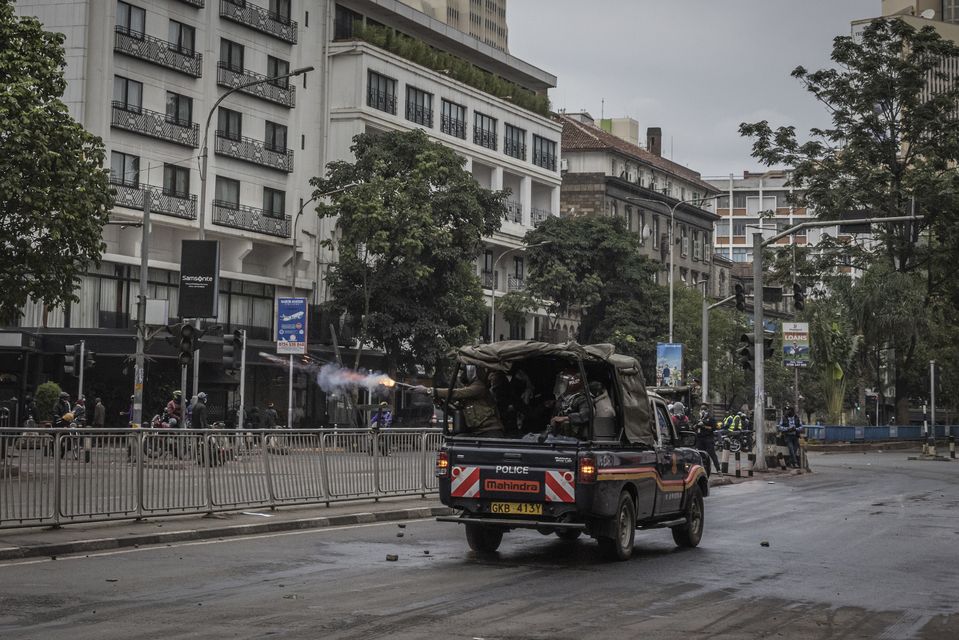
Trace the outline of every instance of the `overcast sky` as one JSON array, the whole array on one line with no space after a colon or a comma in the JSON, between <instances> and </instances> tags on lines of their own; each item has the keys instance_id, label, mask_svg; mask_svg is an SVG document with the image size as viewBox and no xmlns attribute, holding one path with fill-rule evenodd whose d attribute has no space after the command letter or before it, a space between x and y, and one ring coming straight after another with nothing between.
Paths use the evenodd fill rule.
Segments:
<instances>
[{"instance_id":1,"label":"overcast sky","mask_svg":"<svg viewBox=\"0 0 959 640\"><path fill-rule=\"evenodd\" d=\"M824 109L788 74L799 64L812 71L829 65L833 37L850 33L850 20L880 16L881 0L508 0L509 53L557 76L557 87L549 92L553 108L589 112L596 118L630 116L639 121L641 140L645 140L645 127L658 126L663 129L663 154L709 177L762 169L750 156L751 143L738 135L738 123L767 119L772 125L795 124L800 132L829 123Z\"/></svg>"}]
</instances>

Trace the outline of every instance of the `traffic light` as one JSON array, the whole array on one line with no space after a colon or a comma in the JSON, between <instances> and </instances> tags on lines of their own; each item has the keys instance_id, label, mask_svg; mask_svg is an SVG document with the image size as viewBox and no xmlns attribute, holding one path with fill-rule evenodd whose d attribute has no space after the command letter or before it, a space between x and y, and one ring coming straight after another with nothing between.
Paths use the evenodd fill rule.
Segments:
<instances>
[{"instance_id":1,"label":"traffic light","mask_svg":"<svg viewBox=\"0 0 959 640\"><path fill-rule=\"evenodd\" d=\"M70 375L78 376L80 371L80 344L65 345L66 355L64 365L64 373Z\"/></svg>"},{"instance_id":2,"label":"traffic light","mask_svg":"<svg viewBox=\"0 0 959 640\"><path fill-rule=\"evenodd\" d=\"M774 351L773 340L774 342L774 334L770 333L764 333L763 355L764 359L768 359L773 355Z\"/></svg>"},{"instance_id":3,"label":"traffic light","mask_svg":"<svg viewBox=\"0 0 959 640\"><path fill-rule=\"evenodd\" d=\"M796 311L800 311L804 309L804 302L805 298L804 287L797 283L793 283L793 293L794 307Z\"/></svg>"},{"instance_id":4,"label":"traffic light","mask_svg":"<svg viewBox=\"0 0 959 640\"><path fill-rule=\"evenodd\" d=\"M83 369L87 370L92 368L96 365L95 359L96 353L87 349L84 353Z\"/></svg>"},{"instance_id":5,"label":"traffic light","mask_svg":"<svg viewBox=\"0 0 959 640\"><path fill-rule=\"evenodd\" d=\"M185 366L191 364L193 357L193 352L200 348L200 338L204 335L205 331L200 330L188 323L180 323L169 327L172 336L168 339L178 351L178 361L180 365Z\"/></svg>"},{"instance_id":6,"label":"traffic light","mask_svg":"<svg viewBox=\"0 0 959 640\"><path fill-rule=\"evenodd\" d=\"M235 330L232 335L223 337L223 364L225 369L240 369L242 362L241 358L243 346L242 332L239 330Z\"/></svg>"},{"instance_id":7,"label":"traffic light","mask_svg":"<svg viewBox=\"0 0 959 640\"><path fill-rule=\"evenodd\" d=\"M736 284L735 288L736 308L740 311L745 311L746 300L745 299L745 291L744 287L740 284Z\"/></svg>"},{"instance_id":8,"label":"traffic light","mask_svg":"<svg viewBox=\"0 0 959 640\"><path fill-rule=\"evenodd\" d=\"M740 366L747 371L753 369L754 358L755 336L751 333L742 333L740 340L740 346L736 352Z\"/></svg>"}]
</instances>

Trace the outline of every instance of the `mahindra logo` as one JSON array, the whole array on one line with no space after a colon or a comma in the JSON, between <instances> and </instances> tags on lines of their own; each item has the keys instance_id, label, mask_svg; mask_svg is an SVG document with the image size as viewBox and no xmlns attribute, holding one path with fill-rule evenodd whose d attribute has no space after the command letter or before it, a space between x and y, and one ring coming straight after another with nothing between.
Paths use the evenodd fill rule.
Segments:
<instances>
[{"instance_id":1,"label":"mahindra logo","mask_svg":"<svg viewBox=\"0 0 959 640\"><path fill-rule=\"evenodd\" d=\"M484 483L484 490L495 492L539 493L540 488L540 483L536 481L500 479L486 479Z\"/></svg>"}]
</instances>

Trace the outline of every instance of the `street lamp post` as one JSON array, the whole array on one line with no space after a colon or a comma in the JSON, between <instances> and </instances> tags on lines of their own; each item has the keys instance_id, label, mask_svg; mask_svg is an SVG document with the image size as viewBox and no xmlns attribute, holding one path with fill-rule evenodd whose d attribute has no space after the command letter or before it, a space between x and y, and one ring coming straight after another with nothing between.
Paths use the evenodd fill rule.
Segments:
<instances>
[{"instance_id":1,"label":"street lamp post","mask_svg":"<svg viewBox=\"0 0 959 640\"><path fill-rule=\"evenodd\" d=\"M508 254L518 251L536 247L544 246L552 243L552 241L544 241L539 243L509 249L500 254L494 261L492 267L492 274L493 276L490 288L491 292L490 330L490 343L494 342L495 332L495 315L496 283L496 267L500 260Z\"/></svg>"},{"instance_id":2,"label":"street lamp post","mask_svg":"<svg viewBox=\"0 0 959 640\"><path fill-rule=\"evenodd\" d=\"M678 201L669 208L670 221L668 234L669 250L669 264L668 275L669 297L669 342L673 343L674 307L674 226L675 212L678 207L684 204L699 204L722 197L719 195L702 198L696 198ZM660 205L666 207L666 203L660 201L647 198L631 197L627 197L627 201L643 201Z\"/></svg>"},{"instance_id":3,"label":"street lamp post","mask_svg":"<svg viewBox=\"0 0 959 640\"><path fill-rule=\"evenodd\" d=\"M238 91L257 85L293 77L301 75L313 70L313 66L296 69L289 73L255 80L243 83L231 88L216 100L208 112L203 133L200 157L200 197L198 218L199 224L199 240L205 240L205 212L207 196L208 158L208 135L213 114L226 97ZM193 395L197 395L199 387L199 368L200 362L199 351L197 351L194 362ZM196 318L195 323L199 330L200 318ZM184 370L183 379L185 380L186 375Z\"/></svg>"}]
</instances>

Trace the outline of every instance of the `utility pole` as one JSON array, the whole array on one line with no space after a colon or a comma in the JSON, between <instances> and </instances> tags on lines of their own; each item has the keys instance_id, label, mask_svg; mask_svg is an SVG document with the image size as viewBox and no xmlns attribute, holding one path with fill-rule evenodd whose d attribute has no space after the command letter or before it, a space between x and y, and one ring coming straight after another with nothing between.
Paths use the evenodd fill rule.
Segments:
<instances>
[{"instance_id":1,"label":"utility pole","mask_svg":"<svg viewBox=\"0 0 959 640\"><path fill-rule=\"evenodd\" d=\"M247 332L244 328L241 332L242 339L240 376L239 397L239 408L237 414L238 429L245 429L245 384L246 362L246 350Z\"/></svg>"},{"instance_id":2,"label":"utility pole","mask_svg":"<svg viewBox=\"0 0 959 640\"><path fill-rule=\"evenodd\" d=\"M757 456L757 469L761 471L766 470L765 450L765 421L764 360L763 273L763 265L762 252L764 247L762 237L762 231L754 231L753 236L753 286L754 330L754 406L753 427L755 431Z\"/></svg>"},{"instance_id":3,"label":"utility pole","mask_svg":"<svg viewBox=\"0 0 959 640\"><path fill-rule=\"evenodd\" d=\"M85 357L85 340L80 340L80 361L79 372L78 391L77 400L83 397L84 379Z\"/></svg>"},{"instance_id":4,"label":"utility pole","mask_svg":"<svg viewBox=\"0 0 959 640\"><path fill-rule=\"evenodd\" d=\"M141 229L141 255L139 277L137 312L137 337L135 361L133 414L132 421L135 429L142 426L143 414L143 393L145 360L146 324L146 304L149 251L149 240L151 215L152 195L148 187L144 186L142 190L143 196L143 219Z\"/></svg>"}]
</instances>

